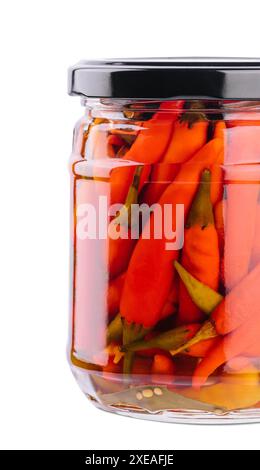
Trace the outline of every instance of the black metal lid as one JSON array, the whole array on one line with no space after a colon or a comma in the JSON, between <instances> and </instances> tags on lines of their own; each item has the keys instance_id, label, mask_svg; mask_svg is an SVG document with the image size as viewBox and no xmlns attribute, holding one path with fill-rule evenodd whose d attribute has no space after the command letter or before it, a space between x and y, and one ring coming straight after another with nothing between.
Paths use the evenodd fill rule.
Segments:
<instances>
[{"instance_id":1,"label":"black metal lid","mask_svg":"<svg viewBox=\"0 0 260 470\"><path fill-rule=\"evenodd\" d=\"M153 99L178 98L232 99L260 99L260 59L234 58L145 58L141 59L115 59L82 61L70 68L68 89L69 95L78 95L87 97Z\"/></svg>"}]
</instances>

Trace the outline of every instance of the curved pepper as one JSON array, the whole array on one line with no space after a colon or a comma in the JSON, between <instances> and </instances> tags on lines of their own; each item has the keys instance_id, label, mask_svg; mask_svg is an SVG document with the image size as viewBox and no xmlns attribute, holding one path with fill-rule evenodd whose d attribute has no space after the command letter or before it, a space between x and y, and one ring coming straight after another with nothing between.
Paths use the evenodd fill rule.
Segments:
<instances>
[{"instance_id":1,"label":"curved pepper","mask_svg":"<svg viewBox=\"0 0 260 470\"><path fill-rule=\"evenodd\" d=\"M258 343L260 338L259 329L255 326L260 320L260 316L258 313L258 318L253 317L247 322L229 334L221 338L217 345L212 348L207 356L203 358L196 368L193 375L193 387L199 388L206 382L208 377L220 366L233 358L242 354L254 344Z\"/></svg>"},{"instance_id":2,"label":"curved pepper","mask_svg":"<svg viewBox=\"0 0 260 470\"><path fill-rule=\"evenodd\" d=\"M217 291L219 282L219 265L220 261L219 257L218 238L217 232L214 223L213 209L210 199L210 190L211 174L209 170L204 170L202 174L199 188L191 207L186 224L184 235L184 246L182 252L182 266L199 281ZM180 282L178 321L182 324L200 321L205 316L191 298L184 284Z\"/></svg>"},{"instance_id":3,"label":"curved pepper","mask_svg":"<svg viewBox=\"0 0 260 470\"><path fill-rule=\"evenodd\" d=\"M208 122L206 119L192 124L187 120L179 120L175 123L172 136L171 141L166 153L163 158L164 163L178 163L182 164L188 160L207 143L207 134ZM183 116L185 117L185 112Z\"/></svg>"},{"instance_id":4,"label":"curved pepper","mask_svg":"<svg viewBox=\"0 0 260 470\"><path fill-rule=\"evenodd\" d=\"M219 341L219 337L215 337L207 340L203 340L189 347L183 351L184 354L193 357L201 358L205 357L214 346L216 346Z\"/></svg>"}]
</instances>

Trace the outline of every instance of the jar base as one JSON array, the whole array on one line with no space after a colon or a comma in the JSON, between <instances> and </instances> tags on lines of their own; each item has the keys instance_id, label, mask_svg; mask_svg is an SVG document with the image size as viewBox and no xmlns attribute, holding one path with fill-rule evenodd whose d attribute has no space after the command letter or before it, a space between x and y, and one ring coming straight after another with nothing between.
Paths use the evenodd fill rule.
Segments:
<instances>
[{"instance_id":1,"label":"jar base","mask_svg":"<svg viewBox=\"0 0 260 470\"><path fill-rule=\"evenodd\" d=\"M217 408L205 409L184 409L175 402L175 409L170 409L166 408L159 411L151 411L141 407L141 401L135 402L131 399L126 403L122 402L122 396L120 391L118 392L122 387L123 383L120 379L116 382L102 379L97 373L90 372L71 365L72 372L83 393L98 409L123 416L141 419L170 423L193 424L239 424L260 423L260 407L229 410L231 411ZM116 387L113 392L117 392L117 404L112 404L111 397L111 386ZM132 391L133 384L131 384L129 390L131 394L131 398L133 398ZM103 387L103 393L100 393L100 387ZM110 388L104 391L104 387ZM127 399L130 395L127 391ZM170 405L174 404L171 400ZM198 403L192 402L196 405Z\"/></svg>"},{"instance_id":2,"label":"jar base","mask_svg":"<svg viewBox=\"0 0 260 470\"><path fill-rule=\"evenodd\" d=\"M126 417L145 420L177 424L208 425L245 424L260 423L260 408L258 412L254 409L250 409L234 411L219 415L207 412L199 411L182 411L184 410L176 411L163 411L159 413L150 413L144 410L142 411L134 411L127 408L108 406L98 402L92 397L87 396L97 408L103 411Z\"/></svg>"}]
</instances>

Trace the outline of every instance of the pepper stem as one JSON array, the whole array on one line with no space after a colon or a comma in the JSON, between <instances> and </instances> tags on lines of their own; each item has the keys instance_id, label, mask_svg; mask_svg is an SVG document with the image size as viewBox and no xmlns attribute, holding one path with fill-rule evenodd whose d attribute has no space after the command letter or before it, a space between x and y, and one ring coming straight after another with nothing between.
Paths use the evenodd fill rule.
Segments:
<instances>
[{"instance_id":1,"label":"pepper stem","mask_svg":"<svg viewBox=\"0 0 260 470\"><path fill-rule=\"evenodd\" d=\"M219 336L218 335L214 326L211 322L212 321L207 321L202 325L201 329L197 332L193 338L192 338L187 342L181 346L179 348L170 350L171 355L174 356L196 344L201 341L208 339L215 338L213 337Z\"/></svg>"},{"instance_id":2,"label":"pepper stem","mask_svg":"<svg viewBox=\"0 0 260 470\"><path fill-rule=\"evenodd\" d=\"M210 190L211 174L210 170L206 169L202 172L199 188L196 195L191 207L186 224L186 228L190 228L191 226L198 225L203 229L209 225L214 223L214 218L213 209L210 197Z\"/></svg>"},{"instance_id":3,"label":"pepper stem","mask_svg":"<svg viewBox=\"0 0 260 470\"><path fill-rule=\"evenodd\" d=\"M141 339L147 334L149 330L148 328L144 328L142 325L133 323L129 323L125 320L122 320L123 324L123 345L137 341ZM132 366L134 357L134 352L128 352L124 355L123 372L123 373L127 375L131 373Z\"/></svg>"},{"instance_id":4,"label":"pepper stem","mask_svg":"<svg viewBox=\"0 0 260 470\"><path fill-rule=\"evenodd\" d=\"M123 327L121 317L119 313L118 313L109 324L107 328L107 344L111 343L113 341L117 341L121 339L123 332Z\"/></svg>"},{"instance_id":5,"label":"pepper stem","mask_svg":"<svg viewBox=\"0 0 260 470\"><path fill-rule=\"evenodd\" d=\"M123 206L117 214L113 221L116 224L125 225L130 227L131 225L131 210L132 204L137 204L138 200L138 191L140 183L140 179L141 175L144 166L140 165L135 168L135 169L132 182L129 188L125 202Z\"/></svg>"},{"instance_id":6,"label":"pepper stem","mask_svg":"<svg viewBox=\"0 0 260 470\"><path fill-rule=\"evenodd\" d=\"M203 111L205 108L202 101L198 100L194 100L189 104L189 109L183 112L179 119L181 123L183 123L187 122L188 124L188 128L191 129L196 122L201 121L206 121L208 120L206 115Z\"/></svg>"},{"instance_id":7,"label":"pepper stem","mask_svg":"<svg viewBox=\"0 0 260 470\"><path fill-rule=\"evenodd\" d=\"M122 352L131 352L149 349L152 348L156 348L166 350L170 350L178 347L185 342L190 331L186 326L181 326L174 329L165 332L149 340L143 340L134 342L129 344L125 344L121 349Z\"/></svg>"}]
</instances>

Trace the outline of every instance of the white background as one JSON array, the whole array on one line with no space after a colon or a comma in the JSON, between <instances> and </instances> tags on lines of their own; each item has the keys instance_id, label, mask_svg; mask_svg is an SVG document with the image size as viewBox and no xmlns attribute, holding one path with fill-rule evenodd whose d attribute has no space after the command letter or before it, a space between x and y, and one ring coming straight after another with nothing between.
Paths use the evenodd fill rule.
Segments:
<instances>
[{"instance_id":1,"label":"white background","mask_svg":"<svg viewBox=\"0 0 260 470\"><path fill-rule=\"evenodd\" d=\"M259 449L259 425L221 426L204 426L178 425L140 421L119 417L96 410L81 393L70 372L65 356L68 316L68 255L69 188L68 161L70 151L73 125L82 113L79 100L66 95L67 67L82 58L135 56L260 56L258 2L218 1L199 0L195 1L131 0L127 1L49 0L1 1L0 12L0 194L1 211L0 228L0 316L0 447L4 449L247 449Z\"/></svg>"}]
</instances>

